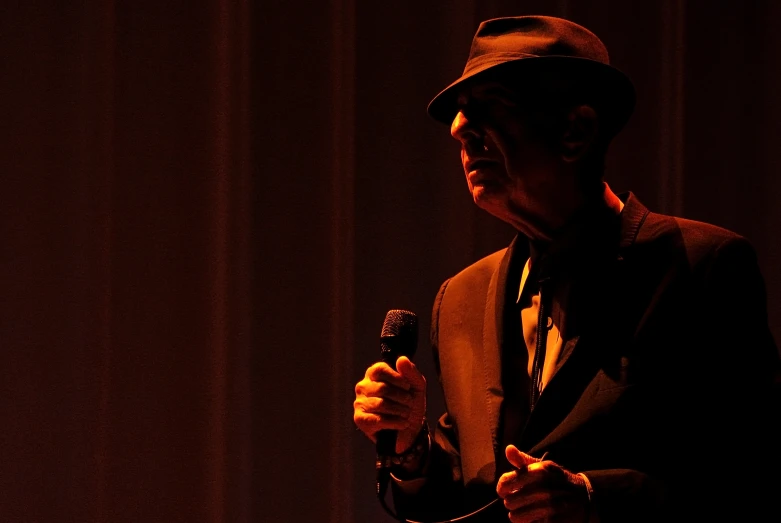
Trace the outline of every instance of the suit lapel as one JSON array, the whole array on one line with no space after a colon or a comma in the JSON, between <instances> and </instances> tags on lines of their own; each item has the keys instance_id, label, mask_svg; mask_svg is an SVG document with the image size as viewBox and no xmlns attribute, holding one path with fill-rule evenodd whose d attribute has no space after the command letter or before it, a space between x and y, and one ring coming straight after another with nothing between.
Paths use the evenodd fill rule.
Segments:
<instances>
[{"instance_id":1,"label":"suit lapel","mask_svg":"<svg viewBox=\"0 0 781 523\"><path fill-rule=\"evenodd\" d=\"M506 330L508 302L517 292L517 288L507 288L519 279L519 269L528 257L528 245L523 237L516 236L511 243L497 270L493 273L487 290L483 324L482 351L481 358L484 370L485 380L484 388L487 400L486 404L494 453L498 460L504 459L504 449L499 449L500 435L500 419L504 397L502 382L502 355L506 350Z\"/></svg>"},{"instance_id":2,"label":"suit lapel","mask_svg":"<svg viewBox=\"0 0 781 523\"><path fill-rule=\"evenodd\" d=\"M602 318L613 317L611 310L621 306L620 294L624 286L626 263L621 254L632 245L649 211L629 192L621 217L619 239L614 252L605 259L607 265L599 265L601 273L592 275L600 281L599 296L590 306L580 309L587 317L581 333L566 341L558 360L554 375L546 386L527 422L522 434L520 444L531 453L547 446L569 430L568 422L576 424L583 421L583 416L574 416L569 421L568 417L604 363L605 352L610 350L611 341L606 339L604 331L600 329Z\"/></svg>"}]
</instances>

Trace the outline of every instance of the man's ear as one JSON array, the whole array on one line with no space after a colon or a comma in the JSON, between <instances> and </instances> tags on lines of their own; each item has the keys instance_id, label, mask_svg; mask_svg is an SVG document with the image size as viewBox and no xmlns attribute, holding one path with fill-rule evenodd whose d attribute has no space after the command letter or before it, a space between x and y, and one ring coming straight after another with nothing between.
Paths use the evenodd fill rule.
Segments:
<instances>
[{"instance_id":1,"label":"man's ear","mask_svg":"<svg viewBox=\"0 0 781 523\"><path fill-rule=\"evenodd\" d=\"M583 156L597 140L599 128L598 116L595 110L589 105L580 105L571 109L567 115L567 120L561 142L561 151L562 159L567 162L574 162Z\"/></svg>"}]
</instances>

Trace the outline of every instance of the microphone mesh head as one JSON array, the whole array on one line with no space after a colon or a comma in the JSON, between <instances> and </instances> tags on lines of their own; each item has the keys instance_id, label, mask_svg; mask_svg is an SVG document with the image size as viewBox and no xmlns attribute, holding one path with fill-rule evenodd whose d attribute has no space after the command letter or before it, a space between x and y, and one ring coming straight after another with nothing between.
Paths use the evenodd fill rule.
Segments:
<instances>
[{"instance_id":1,"label":"microphone mesh head","mask_svg":"<svg viewBox=\"0 0 781 523\"><path fill-rule=\"evenodd\" d=\"M412 358L417 350L418 326L417 317L414 313L404 310L390 310L386 315L381 334L381 353L384 361L390 365L395 369L395 362L398 357L402 355Z\"/></svg>"},{"instance_id":2,"label":"microphone mesh head","mask_svg":"<svg viewBox=\"0 0 781 523\"><path fill-rule=\"evenodd\" d=\"M382 338L388 337L407 336L413 335L417 339L417 318L416 314L405 310L389 310L384 321L381 334Z\"/></svg>"}]
</instances>

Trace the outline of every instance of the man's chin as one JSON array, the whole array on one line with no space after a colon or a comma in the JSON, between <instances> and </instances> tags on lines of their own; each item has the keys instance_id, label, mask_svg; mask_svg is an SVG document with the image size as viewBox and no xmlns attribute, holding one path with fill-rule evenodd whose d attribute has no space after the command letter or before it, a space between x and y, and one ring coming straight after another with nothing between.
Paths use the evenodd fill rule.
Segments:
<instances>
[{"instance_id":1,"label":"man's chin","mask_svg":"<svg viewBox=\"0 0 781 523\"><path fill-rule=\"evenodd\" d=\"M506 194L500 186L482 185L472 187L472 194L474 203L479 207L489 213L495 216L505 214L507 210L507 199Z\"/></svg>"},{"instance_id":2,"label":"man's chin","mask_svg":"<svg viewBox=\"0 0 781 523\"><path fill-rule=\"evenodd\" d=\"M481 207L484 205L494 205L498 202L506 199L506 194L503 186L496 184L480 184L472 186L471 190L474 202Z\"/></svg>"}]
</instances>

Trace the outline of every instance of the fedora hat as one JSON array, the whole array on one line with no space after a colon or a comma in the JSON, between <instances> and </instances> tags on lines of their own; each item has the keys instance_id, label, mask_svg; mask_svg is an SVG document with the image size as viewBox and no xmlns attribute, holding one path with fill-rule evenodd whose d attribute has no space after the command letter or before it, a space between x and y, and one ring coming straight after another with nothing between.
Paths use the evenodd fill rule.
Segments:
<instances>
[{"instance_id":1,"label":"fedora hat","mask_svg":"<svg viewBox=\"0 0 781 523\"><path fill-rule=\"evenodd\" d=\"M578 94L583 102L592 104L599 115L604 131L613 136L626 124L635 106L635 90L632 82L624 73L610 64L606 46L593 32L571 21L551 16L517 16L491 19L481 22L473 38L468 59L462 75L433 98L426 109L434 120L450 125L458 111L457 98L462 89L474 83L488 79L508 80L513 86L535 86L545 91L545 77L569 78L568 86Z\"/></svg>"}]
</instances>

